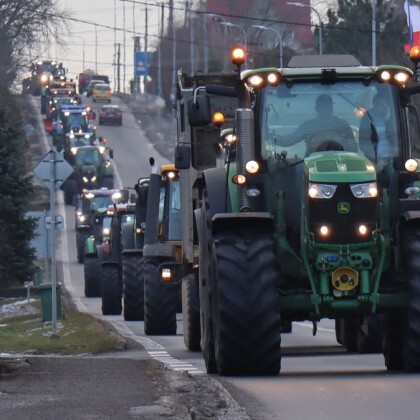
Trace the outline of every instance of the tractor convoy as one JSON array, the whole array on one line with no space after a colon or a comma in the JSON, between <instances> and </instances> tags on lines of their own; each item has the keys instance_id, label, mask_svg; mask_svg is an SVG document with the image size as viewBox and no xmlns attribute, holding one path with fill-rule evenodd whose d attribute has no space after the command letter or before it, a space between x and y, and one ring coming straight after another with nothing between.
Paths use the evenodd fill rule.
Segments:
<instances>
[{"instance_id":1,"label":"tractor convoy","mask_svg":"<svg viewBox=\"0 0 420 420\"><path fill-rule=\"evenodd\" d=\"M177 127L177 142L173 164L157 167L151 158L149 174L143 174L133 189L114 190L112 153L101 145L82 105L60 105L52 126L53 141L74 166L74 175L63 185L67 205L77 201L76 220L78 261L84 264L86 297L101 296L103 315L123 314L125 321L143 321L145 335L173 335L177 333L176 312L182 312L184 343L190 351L202 351L207 372L223 375L277 375L281 367L281 334L291 331L293 321L311 321L314 336L321 319L334 319L337 342L352 352L383 352L387 369L420 372L420 179L419 116L411 98L420 93L420 54L412 53L413 70L397 65L363 66L350 55L296 56L283 68L272 67L242 70L246 54L239 48L232 52L233 72L189 75L178 71L175 100ZM79 93L95 78L93 71L79 75ZM76 145L76 140L90 143Z\"/></svg>"}]
</instances>

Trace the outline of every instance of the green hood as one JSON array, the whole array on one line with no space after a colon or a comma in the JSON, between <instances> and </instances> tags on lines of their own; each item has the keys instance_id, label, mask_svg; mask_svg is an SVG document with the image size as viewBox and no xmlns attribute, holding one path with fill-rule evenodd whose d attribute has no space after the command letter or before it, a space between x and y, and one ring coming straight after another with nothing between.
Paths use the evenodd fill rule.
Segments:
<instances>
[{"instance_id":1,"label":"green hood","mask_svg":"<svg viewBox=\"0 0 420 420\"><path fill-rule=\"evenodd\" d=\"M358 183L371 182L376 180L376 173L374 165L371 161L367 159L364 155L350 152L336 151L328 151L326 152L318 152L312 154L304 160L305 172L307 178L309 182L332 182L339 183L343 182L350 183Z\"/></svg>"}]
</instances>

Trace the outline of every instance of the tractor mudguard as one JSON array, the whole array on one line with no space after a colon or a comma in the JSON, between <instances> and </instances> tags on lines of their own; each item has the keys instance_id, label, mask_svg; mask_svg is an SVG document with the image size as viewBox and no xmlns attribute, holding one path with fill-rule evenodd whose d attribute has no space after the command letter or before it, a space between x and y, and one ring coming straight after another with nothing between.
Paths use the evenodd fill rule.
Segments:
<instances>
[{"instance_id":1,"label":"tractor mudguard","mask_svg":"<svg viewBox=\"0 0 420 420\"><path fill-rule=\"evenodd\" d=\"M212 168L204 171L203 175L205 182L205 186L207 193L208 208L210 212L212 217L218 213L226 213L231 211L231 205L230 200L227 193L227 187L226 183L227 179L226 172L225 168Z\"/></svg>"},{"instance_id":2,"label":"tractor mudguard","mask_svg":"<svg viewBox=\"0 0 420 420\"><path fill-rule=\"evenodd\" d=\"M125 256L125 255L130 256L135 256L142 257L143 255L143 250L141 249L125 249L122 251L122 255Z\"/></svg>"},{"instance_id":3,"label":"tractor mudguard","mask_svg":"<svg viewBox=\"0 0 420 420\"><path fill-rule=\"evenodd\" d=\"M119 262L114 260L109 260L111 261L103 261L101 262L101 266L114 266L118 267L120 266Z\"/></svg>"},{"instance_id":4,"label":"tractor mudguard","mask_svg":"<svg viewBox=\"0 0 420 420\"><path fill-rule=\"evenodd\" d=\"M213 217L212 228L212 234L214 235L220 232L242 228L246 230L251 226L255 229L270 231L274 232L274 220L272 214L268 212L245 212L243 213L221 213L217 214Z\"/></svg>"},{"instance_id":5,"label":"tractor mudguard","mask_svg":"<svg viewBox=\"0 0 420 420\"><path fill-rule=\"evenodd\" d=\"M194 220L199 242L203 240L204 240L201 229L200 228L202 221L201 215L201 211L199 208L194 210Z\"/></svg>"},{"instance_id":6,"label":"tractor mudguard","mask_svg":"<svg viewBox=\"0 0 420 420\"><path fill-rule=\"evenodd\" d=\"M99 261L104 261L104 260L106 256L105 256L101 245L96 245L96 249L95 251L98 257Z\"/></svg>"},{"instance_id":7,"label":"tractor mudguard","mask_svg":"<svg viewBox=\"0 0 420 420\"><path fill-rule=\"evenodd\" d=\"M158 257L173 258L174 254L173 244L169 243L164 243L156 242L158 243L148 244L144 245L143 250L143 256L146 257Z\"/></svg>"}]
</instances>

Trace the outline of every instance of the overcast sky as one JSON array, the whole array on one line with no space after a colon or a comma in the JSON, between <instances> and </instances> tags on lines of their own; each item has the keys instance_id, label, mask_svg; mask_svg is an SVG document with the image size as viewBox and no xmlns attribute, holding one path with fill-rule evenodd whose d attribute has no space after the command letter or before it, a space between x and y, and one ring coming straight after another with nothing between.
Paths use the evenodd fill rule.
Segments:
<instances>
[{"instance_id":1,"label":"overcast sky","mask_svg":"<svg viewBox=\"0 0 420 420\"><path fill-rule=\"evenodd\" d=\"M148 39L149 51L156 43L158 32L159 12L160 8L155 0L136 0L137 3L127 1L115 0L58 0L58 7L70 10L73 18L91 23L85 23L73 21L69 21L71 33L66 50L59 49L52 44L50 51L51 58L62 61L73 77L85 68L96 69L99 73L108 74L113 81L115 68L114 63L115 43L120 43L121 79L122 84L124 77L124 62L125 64L125 83L127 90L129 81L133 76L133 57L134 47L133 36L140 36L141 45L144 45L144 38L146 31L145 17L147 5L148 15ZM179 4L176 0L175 5Z\"/></svg>"}]
</instances>

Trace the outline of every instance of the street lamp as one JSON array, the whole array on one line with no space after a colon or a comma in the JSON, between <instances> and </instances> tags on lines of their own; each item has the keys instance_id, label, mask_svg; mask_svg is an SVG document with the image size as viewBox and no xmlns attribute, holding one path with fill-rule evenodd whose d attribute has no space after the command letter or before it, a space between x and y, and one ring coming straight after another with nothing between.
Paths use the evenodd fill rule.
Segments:
<instances>
[{"instance_id":1,"label":"street lamp","mask_svg":"<svg viewBox=\"0 0 420 420\"><path fill-rule=\"evenodd\" d=\"M273 28L264 26L262 25L252 25L253 28L255 28L263 30L269 30L273 31L277 34L279 38L279 42L280 66L282 69L283 65L283 40L282 36L279 31Z\"/></svg>"},{"instance_id":2,"label":"street lamp","mask_svg":"<svg viewBox=\"0 0 420 420\"><path fill-rule=\"evenodd\" d=\"M81 37L76 35L72 35L72 37L77 38L82 40L83 44L83 53L82 57L83 63L83 70L85 70L85 42L84 38Z\"/></svg>"},{"instance_id":3,"label":"street lamp","mask_svg":"<svg viewBox=\"0 0 420 420\"><path fill-rule=\"evenodd\" d=\"M232 23L230 22L222 21L224 22L220 22L220 26L221 25L228 27L233 27L237 28L242 31L243 35L243 37L244 43L243 41L245 52L247 49L247 38L245 30L240 26Z\"/></svg>"},{"instance_id":4,"label":"street lamp","mask_svg":"<svg viewBox=\"0 0 420 420\"><path fill-rule=\"evenodd\" d=\"M286 4L295 6L300 7L304 7L312 9L317 15L319 20L319 54L321 55L323 54L322 49L322 21L319 12L312 6L298 2L287 2Z\"/></svg>"},{"instance_id":5,"label":"street lamp","mask_svg":"<svg viewBox=\"0 0 420 420\"><path fill-rule=\"evenodd\" d=\"M223 32L224 40L224 44L226 47L227 43L227 24L226 26L227 21L225 17L222 15L212 13L208 13L207 16L212 19L220 19L222 22L219 21L219 23L226 23L222 26L224 26ZM225 52L223 61L224 67L222 68L226 69L227 67L227 59L228 57L226 53Z\"/></svg>"}]
</instances>

